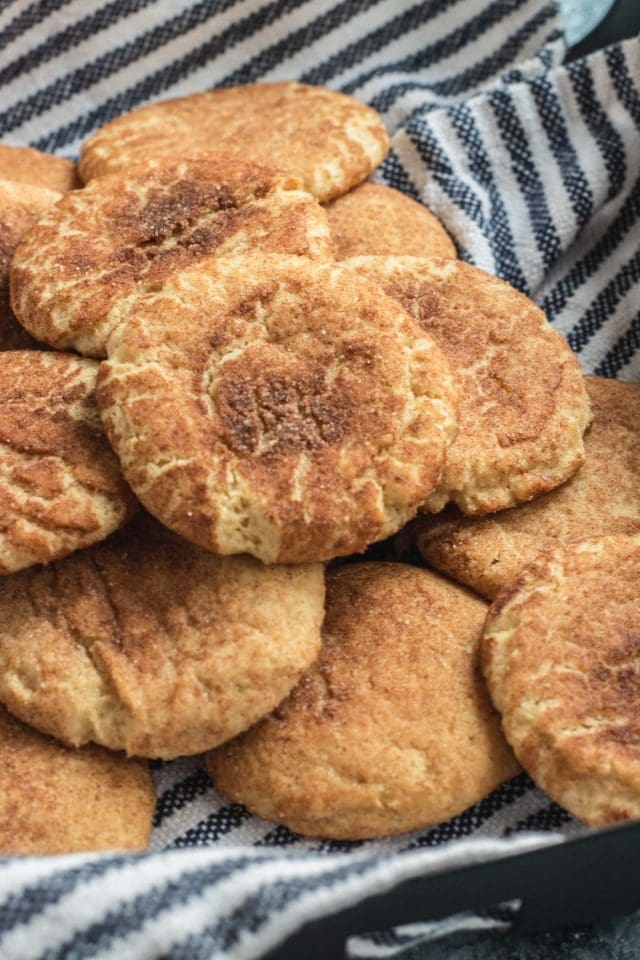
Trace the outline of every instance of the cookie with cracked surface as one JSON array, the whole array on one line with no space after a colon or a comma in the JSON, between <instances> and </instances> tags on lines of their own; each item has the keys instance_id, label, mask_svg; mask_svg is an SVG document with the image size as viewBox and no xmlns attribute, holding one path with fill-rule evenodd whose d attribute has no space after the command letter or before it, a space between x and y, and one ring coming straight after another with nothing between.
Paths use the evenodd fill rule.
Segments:
<instances>
[{"instance_id":1,"label":"cookie with cracked surface","mask_svg":"<svg viewBox=\"0 0 640 960\"><path fill-rule=\"evenodd\" d=\"M0 180L9 180L62 193L82 186L74 162L66 158L53 155L28 147L0 144Z\"/></svg>"},{"instance_id":2,"label":"cookie with cracked surface","mask_svg":"<svg viewBox=\"0 0 640 960\"><path fill-rule=\"evenodd\" d=\"M0 351L7 350L36 348L37 344L27 332L17 321L10 306L9 285L9 268L12 256L22 236L40 219L43 214L59 200L62 194L48 189L7 180L0 180Z\"/></svg>"},{"instance_id":3,"label":"cookie with cracked surface","mask_svg":"<svg viewBox=\"0 0 640 960\"><path fill-rule=\"evenodd\" d=\"M166 759L207 750L239 733L273 709L285 697L318 653L324 600L324 572L321 565L267 567L250 557L219 558L188 543L144 517L105 542L50 565L0 581L0 698L16 717L74 747L92 742L133 755Z\"/></svg>"},{"instance_id":4,"label":"cookie with cracked surface","mask_svg":"<svg viewBox=\"0 0 640 960\"><path fill-rule=\"evenodd\" d=\"M0 706L0 855L51 855L112 849L141 850L148 846L155 803L152 780L146 762L126 759L94 745L73 751L21 723Z\"/></svg>"},{"instance_id":5,"label":"cookie with cracked surface","mask_svg":"<svg viewBox=\"0 0 640 960\"><path fill-rule=\"evenodd\" d=\"M604 537L573 543L542 554L496 597L487 617L482 647L483 667L493 700L502 717L504 731L521 763L537 784L562 806L588 825L600 826L640 817L640 598L640 535Z\"/></svg>"},{"instance_id":6,"label":"cookie with cracked surface","mask_svg":"<svg viewBox=\"0 0 640 960\"><path fill-rule=\"evenodd\" d=\"M288 174L223 154L206 154L169 163L152 160L117 175L100 178L83 190L69 194L20 242L11 266L11 302L18 319L35 337L59 349L73 348L87 355L104 357L106 338L126 313L132 299L157 288L169 276L208 255L279 252L303 255L318 260L331 260L332 250L326 214L313 198L300 188L300 181Z\"/></svg>"},{"instance_id":7,"label":"cookie with cracked surface","mask_svg":"<svg viewBox=\"0 0 640 960\"><path fill-rule=\"evenodd\" d=\"M0 574L9 574L37 563L46 563L103 539L128 520L135 510L135 500L124 480L117 460L104 434L95 402L97 363L69 355L30 350L0 352Z\"/></svg>"},{"instance_id":8,"label":"cookie with cracked surface","mask_svg":"<svg viewBox=\"0 0 640 960\"><path fill-rule=\"evenodd\" d=\"M393 296L440 346L457 381L460 398L459 432L447 456L447 465L438 488L425 500L424 509L436 513L451 501L467 514L478 515L499 511L538 496L564 483L584 462L583 435L591 416L579 364L564 338L550 326L540 308L506 283L462 261L400 257L363 257L345 261L345 265L381 285L386 294Z\"/></svg>"},{"instance_id":9,"label":"cookie with cracked surface","mask_svg":"<svg viewBox=\"0 0 640 960\"><path fill-rule=\"evenodd\" d=\"M419 550L428 564L491 599L540 553L571 541L607 535L640 534L640 385L588 376L585 383L593 414L593 423L585 435L585 463L567 483L527 504L484 518L466 518L453 507L434 517L422 516L414 522L413 533Z\"/></svg>"},{"instance_id":10,"label":"cookie with cracked surface","mask_svg":"<svg viewBox=\"0 0 640 960\"><path fill-rule=\"evenodd\" d=\"M338 196L362 181L381 163L389 149L389 138L383 122L375 111L353 97L322 87L289 82L251 84L201 93L150 104L117 118L96 132L82 147L79 169L84 181L125 168L138 159L148 156L174 156L179 152L193 154L210 149L212 144L241 156L276 165L290 171L302 180L305 189L323 202Z\"/></svg>"},{"instance_id":11,"label":"cookie with cracked surface","mask_svg":"<svg viewBox=\"0 0 640 960\"><path fill-rule=\"evenodd\" d=\"M359 563L335 569L327 573L327 603L320 657L276 711L240 737L209 755L207 765L215 785L234 802L242 802L256 815L284 823L299 834L340 839L357 839L401 833L440 823L466 809L520 770L503 737L479 670L479 644L487 606L482 600L433 573L401 564Z\"/></svg>"},{"instance_id":12,"label":"cookie with cracked surface","mask_svg":"<svg viewBox=\"0 0 640 960\"><path fill-rule=\"evenodd\" d=\"M318 561L363 550L369 543L392 534L416 513L418 505L439 482L447 447L455 431L454 391L446 362L430 337L376 286L335 264L321 264L297 256L207 260L171 279L156 295L146 297L132 307L128 321L109 341L109 360L100 367L98 397L103 422L130 484L147 509L170 528L203 547L221 554L249 553L268 563Z\"/></svg>"},{"instance_id":13,"label":"cookie with cracked surface","mask_svg":"<svg viewBox=\"0 0 640 960\"><path fill-rule=\"evenodd\" d=\"M457 252L452 240L438 219L423 205L392 188L374 183L365 183L328 204L326 208L336 259L341 260L357 256L392 255L456 258Z\"/></svg>"}]
</instances>

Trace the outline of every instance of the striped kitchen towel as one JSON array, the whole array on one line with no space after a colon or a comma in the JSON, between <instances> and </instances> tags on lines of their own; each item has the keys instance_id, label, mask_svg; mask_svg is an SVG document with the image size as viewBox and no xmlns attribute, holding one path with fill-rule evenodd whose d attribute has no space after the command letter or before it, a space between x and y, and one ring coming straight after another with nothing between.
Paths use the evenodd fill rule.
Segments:
<instances>
[{"instance_id":1,"label":"striped kitchen towel","mask_svg":"<svg viewBox=\"0 0 640 960\"><path fill-rule=\"evenodd\" d=\"M536 299L579 356L585 371L634 380L640 372L640 43L636 38L566 66L563 21L554 3L537 0L117 0L88 4L85 0L0 0L0 130L3 140L74 156L84 138L106 121L148 100L249 81L295 78L344 90L369 102L382 113L393 136L393 151L376 176L428 205L442 219L466 259L506 279ZM142 856L106 855L4 860L0 864L0 957L4 960L105 958L195 960L258 958L305 922L389 889L406 878L517 852L576 833L580 828L521 775L451 822L397 839L355 843L311 842L255 818L216 795L197 757L155 766L158 803L152 851ZM463 926L505 923L504 917L466 917L448 923L354 939L349 946L353 957L390 956L411 942Z\"/></svg>"}]
</instances>

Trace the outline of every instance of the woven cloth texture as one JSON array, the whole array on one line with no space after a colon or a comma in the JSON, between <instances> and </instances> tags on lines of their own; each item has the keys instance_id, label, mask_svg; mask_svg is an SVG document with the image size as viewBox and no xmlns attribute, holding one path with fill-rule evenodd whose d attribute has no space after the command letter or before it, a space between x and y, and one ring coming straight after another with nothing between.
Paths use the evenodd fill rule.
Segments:
<instances>
[{"instance_id":1,"label":"woven cloth texture","mask_svg":"<svg viewBox=\"0 0 640 960\"><path fill-rule=\"evenodd\" d=\"M3 140L74 157L84 139L104 122L144 102L219 86L288 78L327 85L356 95L380 110L392 135L393 151L374 177L427 204L445 224L465 259L503 278L536 299L579 356L585 372L636 380L640 371L640 245L640 43L636 38L565 66L566 41L561 13L554 4L535 0L208 0L201 2L122 0L93 4L78 0L0 1L0 134ZM158 804L151 852L139 856L101 855L0 861L0 956L5 960L106 958L194 960L258 958L309 919L321 918L414 876L514 853L580 833L580 827L521 775L454 820L433 829L388 840L354 843L310 842L254 817L215 794L198 757L154 766ZM390 956L419 939L470 926L504 924L504 915L474 917L351 939L348 950L357 957Z\"/></svg>"}]
</instances>

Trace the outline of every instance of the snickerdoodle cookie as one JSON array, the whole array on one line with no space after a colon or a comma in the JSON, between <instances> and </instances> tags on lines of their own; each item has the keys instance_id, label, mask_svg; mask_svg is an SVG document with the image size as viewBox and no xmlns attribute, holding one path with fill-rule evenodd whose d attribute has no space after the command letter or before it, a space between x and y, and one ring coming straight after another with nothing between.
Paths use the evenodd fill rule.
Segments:
<instances>
[{"instance_id":1,"label":"snickerdoodle cookie","mask_svg":"<svg viewBox=\"0 0 640 960\"><path fill-rule=\"evenodd\" d=\"M21 323L37 338L58 348L73 348L92 356L104 356L106 339L134 298L158 288L165 278L208 255L224 256L252 251L259 256L269 252L298 254L321 260L331 259L331 243L326 215L317 202L300 188L300 181L288 174L223 154L205 154L168 163L151 160L113 176L100 178L83 190L67 194L50 214L25 236L15 253L11 268L12 307Z\"/></svg>"},{"instance_id":2,"label":"snickerdoodle cookie","mask_svg":"<svg viewBox=\"0 0 640 960\"><path fill-rule=\"evenodd\" d=\"M80 750L70 749L19 722L0 708L0 855L48 855L108 849L135 850L146 848L149 842L155 799L151 778L146 764L142 761L130 760L99 747L88 746Z\"/></svg>"},{"instance_id":3,"label":"snickerdoodle cookie","mask_svg":"<svg viewBox=\"0 0 640 960\"><path fill-rule=\"evenodd\" d=\"M188 543L143 517L105 542L47 566L0 580L0 698L16 717L74 747L92 742L133 755L166 758L202 752L241 732L279 704L318 653L323 612L324 572L321 565L266 567L251 557L219 558Z\"/></svg>"},{"instance_id":4,"label":"snickerdoodle cookie","mask_svg":"<svg viewBox=\"0 0 640 960\"><path fill-rule=\"evenodd\" d=\"M583 433L590 421L589 405L578 361L562 336L551 328L540 308L508 284L462 261L400 257L363 257L346 261L346 265L381 285L388 295L395 297L438 344L448 360L459 387L460 415L458 435L448 454L447 465L437 490L426 499L425 510L438 512L451 500L465 513L473 515L490 513L527 501L562 484L577 470L584 460Z\"/></svg>"},{"instance_id":5,"label":"snickerdoodle cookie","mask_svg":"<svg viewBox=\"0 0 640 960\"><path fill-rule=\"evenodd\" d=\"M117 460L104 434L95 402L97 363L70 355L31 350L0 352L0 574L8 574L36 563L45 563L103 539L129 519L135 509L135 501L122 476Z\"/></svg>"},{"instance_id":6,"label":"snickerdoodle cookie","mask_svg":"<svg viewBox=\"0 0 640 960\"><path fill-rule=\"evenodd\" d=\"M131 487L153 515L185 537L219 554L250 553L268 563L322 560L363 550L368 544L392 534L410 518L440 480L447 448L455 431L455 398L447 363L431 338L391 299L371 283L339 265L315 263L300 257L208 259L170 279L158 292L132 304L128 322L114 332L99 377L98 401L105 427Z\"/></svg>"},{"instance_id":7,"label":"snickerdoodle cookie","mask_svg":"<svg viewBox=\"0 0 640 960\"><path fill-rule=\"evenodd\" d=\"M9 180L62 193L81 186L77 173L75 163L69 159L45 153L28 147L0 144L0 180Z\"/></svg>"},{"instance_id":8,"label":"snickerdoodle cookie","mask_svg":"<svg viewBox=\"0 0 640 960\"><path fill-rule=\"evenodd\" d=\"M526 771L553 799L587 824L603 825L640 816L640 537L612 536L572 543L541 555L499 594L488 615L483 640L483 664L493 701L501 715L505 734Z\"/></svg>"},{"instance_id":9,"label":"snickerdoodle cookie","mask_svg":"<svg viewBox=\"0 0 640 960\"><path fill-rule=\"evenodd\" d=\"M289 82L242 85L150 104L117 118L96 132L82 147L80 171L85 182L96 176L124 169L141 158L195 153L212 148L232 151L241 157L274 164L292 172L303 181L305 189L322 201L338 196L366 178L385 156L389 148L389 139L383 122L374 110L350 96L322 87Z\"/></svg>"},{"instance_id":10,"label":"snickerdoodle cookie","mask_svg":"<svg viewBox=\"0 0 640 960\"><path fill-rule=\"evenodd\" d=\"M326 209L336 258L340 260L356 256L373 255L395 255L456 258L457 254L454 244L439 220L425 207L395 189L375 183L365 183L327 205Z\"/></svg>"},{"instance_id":11,"label":"snickerdoodle cookie","mask_svg":"<svg viewBox=\"0 0 640 960\"><path fill-rule=\"evenodd\" d=\"M36 343L23 327L18 323L10 307L9 284L9 268L12 256L21 238L62 195L52 190L9 180L0 180L0 351L35 347Z\"/></svg>"},{"instance_id":12,"label":"snickerdoodle cookie","mask_svg":"<svg viewBox=\"0 0 640 960\"><path fill-rule=\"evenodd\" d=\"M484 518L466 518L453 507L436 517L423 516L415 521L414 532L418 548L429 564L491 599L541 552L574 540L614 534L640 534L640 385L589 376L584 378L593 413L593 423L585 435L585 463L565 485L527 504Z\"/></svg>"},{"instance_id":13,"label":"snickerdoodle cookie","mask_svg":"<svg viewBox=\"0 0 640 960\"><path fill-rule=\"evenodd\" d=\"M301 834L350 840L399 833L442 822L459 813L519 771L516 761L503 737L479 670L479 643L487 606L482 600L431 572L399 564L361 563L336 568L327 575L327 607L320 657L278 709L254 728L208 756L208 767L216 786L235 802L243 802L256 815L281 822Z\"/></svg>"}]
</instances>

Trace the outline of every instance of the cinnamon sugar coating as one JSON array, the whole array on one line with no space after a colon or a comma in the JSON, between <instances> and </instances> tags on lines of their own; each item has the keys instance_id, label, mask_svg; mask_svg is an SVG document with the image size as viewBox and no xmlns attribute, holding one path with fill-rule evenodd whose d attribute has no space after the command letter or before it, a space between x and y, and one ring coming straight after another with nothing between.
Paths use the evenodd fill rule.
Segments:
<instances>
[{"instance_id":1,"label":"cinnamon sugar coating","mask_svg":"<svg viewBox=\"0 0 640 960\"><path fill-rule=\"evenodd\" d=\"M294 257L265 256L259 261L253 258L209 259L184 272L132 306L128 322L109 341L110 359L101 366L98 401L105 427L130 484L150 512L181 535L219 554L250 553L267 563L317 561L356 552L398 530L439 482L448 446L455 432L455 393L446 362L432 340L400 308L373 285L340 266Z\"/></svg>"},{"instance_id":2,"label":"cinnamon sugar coating","mask_svg":"<svg viewBox=\"0 0 640 960\"><path fill-rule=\"evenodd\" d=\"M85 182L99 175L124 169L140 158L195 154L212 148L235 152L242 160L253 159L282 167L300 178L305 189L322 201L338 196L366 178L373 169L381 163L389 148L389 138L382 120L374 110L353 97L322 87L289 82L251 84L201 93L147 105L115 119L92 135L81 150L80 171Z\"/></svg>"},{"instance_id":3,"label":"cinnamon sugar coating","mask_svg":"<svg viewBox=\"0 0 640 960\"><path fill-rule=\"evenodd\" d=\"M8 574L37 563L46 563L105 538L129 519L136 510L136 501L124 480L117 460L107 441L95 403L95 386L98 365L93 361L65 354L33 350L0 352L0 574Z\"/></svg>"},{"instance_id":4,"label":"cinnamon sugar coating","mask_svg":"<svg viewBox=\"0 0 640 960\"><path fill-rule=\"evenodd\" d=\"M503 731L526 771L553 799L587 824L601 826L640 817L640 559L640 535L603 537L562 546L541 555L498 595L487 616L482 649L484 670L494 704L502 716Z\"/></svg>"},{"instance_id":5,"label":"cinnamon sugar coating","mask_svg":"<svg viewBox=\"0 0 640 960\"><path fill-rule=\"evenodd\" d=\"M274 169L218 153L169 162L152 159L115 175L100 178L82 190L66 195L49 215L25 235L14 255L11 268L11 302L18 319L35 337L59 349L73 348L89 356L105 356L107 337L126 315L130 298L158 289L165 279L209 255L225 256L253 251L258 258L270 251L297 254L320 260L331 259L331 245L326 215L320 206L301 188L299 179Z\"/></svg>"},{"instance_id":6,"label":"cinnamon sugar coating","mask_svg":"<svg viewBox=\"0 0 640 960\"><path fill-rule=\"evenodd\" d=\"M395 189L377 183L364 183L328 204L326 208L336 257L339 261L358 256L390 255L457 258L457 253L453 242L440 222L428 208Z\"/></svg>"},{"instance_id":7,"label":"cinnamon sugar coating","mask_svg":"<svg viewBox=\"0 0 640 960\"><path fill-rule=\"evenodd\" d=\"M540 553L570 541L606 535L640 533L640 385L588 376L585 381L594 419L585 436L585 463L565 484L527 504L486 517L468 518L452 507L436 517L421 515L412 529L418 548L429 565L491 599Z\"/></svg>"},{"instance_id":8,"label":"cinnamon sugar coating","mask_svg":"<svg viewBox=\"0 0 640 960\"><path fill-rule=\"evenodd\" d=\"M0 180L8 180L61 193L81 187L75 163L69 159L45 153L29 147L0 144Z\"/></svg>"},{"instance_id":9,"label":"cinnamon sugar coating","mask_svg":"<svg viewBox=\"0 0 640 960\"><path fill-rule=\"evenodd\" d=\"M0 698L16 717L74 747L92 742L133 755L167 759L208 750L245 729L279 704L318 653L324 596L324 572L321 565L266 567L250 557L219 558L183 541L144 516L109 540L48 566L19 573L0 581Z\"/></svg>"},{"instance_id":10,"label":"cinnamon sugar coating","mask_svg":"<svg viewBox=\"0 0 640 960\"><path fill-rule=\"evenodd\" d=\"M0 180L0 350L10 350L36 348L37 344L29 334L18 322L10 306L9 277L10 264L15 250L24 234L59 200L62 194L49 189L9 180Z\"/></svg>"},{"instance_id":11,"label":"cinnamon sugar coating","mask_svg":"<svg viewBox=\"0 0 640 960\"><path fill-rule=\"evenodd\" d=\"M562 336L550 326L541 310L533 302L506 283L462 261L403 257L360 257L344 263L381 286L387 294L394 297L443 350L458 384L460 403L460 430L449 452L443 477L438 489L425 499L425 510L436 513L450 501L470 516L491 513L529 500L556 487L568 479L584 462L583 434L590 420L589 405L578 361Z\"/></svg>"},{"instance_id":12,"label":"cinnamon sugar coating","mask_svg":"<svg viewBox=\"0 0 640 960\"><path fill-rule=\"evenodd\" d=\"M439 823L467 809L520 769L503 737L479 670L479 645L487 605L469 592L425 570L400 564L358 563L331 570L327 577L327 606L320 656L277 710L246 733L209 755L207 765L216 786L233 801L244 803L256 815L284 823L297 832L312 836L353 839L397 834Z\"/></svg>"},{"instance_id":13,"label":"cinnamon sugar coating","mask_svg":"<svg viewBox=\"0 0 640 960\"><path fill-rule=\"evenodd\" d=\"M70 749L21 723L0 706L0 856L24 855L39 856L103 850L144 850L149 844L155 800L152 781L147 765L140 761L130 760L99 747L89 746L79 750Z\"/></svg>"}]
</instances>

